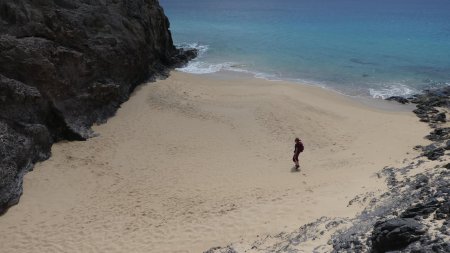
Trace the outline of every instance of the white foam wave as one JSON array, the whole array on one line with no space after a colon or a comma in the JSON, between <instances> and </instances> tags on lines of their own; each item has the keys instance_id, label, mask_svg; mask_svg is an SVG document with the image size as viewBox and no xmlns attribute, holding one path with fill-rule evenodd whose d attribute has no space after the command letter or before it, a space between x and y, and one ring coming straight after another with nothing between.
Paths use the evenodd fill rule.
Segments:
<instances>
[{"instance_id":1,"label":"white foam wave","mask_svg":"<svg viewBox=\"0 0 450 253\"><path fill-rule=\"evenodd\" d=\"M181 68L177 68L177 70L188 73L195 74L206 74L215 73L224 70L231 70L234 64L228 62L216 64L212 64L199 61L192 61L194 62L190 62L187 66Z\"/></svg>"},{"instance_id":2,"label":"white foam wave","mask_svg":"<svg viewBox=\"0 0 450 253\"><path fill-rule=\"evenodd\" d=\"M280 75L266 73L258 72L252 72L252 75L253 73L255 78L257 78L272 81L279 81L283 80L278 76Z\"/></svg>"},{"instance_id":3,"label":"white foam wave","mask_svg":"<svg viewBox=\"0 0 450 253\"><path fill-rule=\"evenodd\" d=\"M256 78L264 79L266 80L277 81L281 80L277 75L259 72L250 71L245 69L245 65L232 62L217 63L217 64L203 62L201 61L192 61L186 66L181 68L177 68L178 71L194 74L209 74L216 73L222 71L228 71L235 72L244 73L252 75Z\"/></svg>"},{"instance_id":4,"label":"white foam wave","mask_svg":"<svg viewBox=\"0 0 450 253\"><path fill-rule=\"evenodd\" d=\"M177 48L191 49L195 49L198 51L198 55L197 58L200 58L206 54L209 49L209 45L203 45L199 43L181 43L176 45Z\"/></svg>"},{"instance_id":5,"label":"white foam wave","mask_svg":"<svg viewBox=\"0 0 450 253\"><path fill-rule=\"evenodd\" d=\"M385 99L392 96L400 96L407 97L418 93L419 91L416 90L404 84L398 83L394 83L396 84L386 85L384 87L380 89L376 89L370 88L369 90L370 94L373 98L384 99Z\"/></svg>"},{"instance_id":6,"label":"white foam wave","mask_svg":"<svg viewBox=\"0 0 450 253\"><path fill-rule=\"evenodd\" d=\"M220 71L228 66L232 66L232 63L228 63L212 64L200 61L206 54L209 49L209 45L205 45L198 43L182 43L175 46L187 49L195 49L199 52L197 58L189 62L187 66L181 68L177 68L178 71L194 74L207 74L214 73Z\"/></svg>"},{"instance_id":7,"label":"white foam wave","mask_svg":"<svg viewBox=\"0 0 450 253\"><path fill-rule=\"evenodd\" d=\"M207 53L209 49L209 45L205 45L198 43L182 43L175 45L180 48L191 49L198 49L198 54L197 58L189 62L187 66L181 68L177 68L176 70L188 73L195 74L209 74L218 72L223 71L230 71L251 74L258 78L269 80L281 80L276 75L252 71L245 69L246 65L233 62L213 63L209 63L202 61L202 60Z\"/></svg>"},{"instance_id":8,"label":"white foam wave","mask_svg":"<svg viewBox=\"0 0 450 253\"><path fill-rule=\"evenodd\" d=\"M280 75L253 71L246 69L247 65L234 62L210 63L201 60L206 56L210 46L198 43L182 43L177 45L177 47L194 49L198 49L198 57L192 61L189 62L187 66L181 68L177 68L178 71L194 74L210 74L222 71L230 71L250 74L257 78L273 81L287 80L320 87L334 90L342 94L339 90L331 88L330 86L323 83L319 83L314 81L299 79L283 79ZM381 87L379 88L370 88L369 91L370 95L374 98L383 99L393 96L402 96L407 97L419 93L419 91L406 85L402 82L381 85L379 84L372 85Z\"/></svg>"}]
</instances>

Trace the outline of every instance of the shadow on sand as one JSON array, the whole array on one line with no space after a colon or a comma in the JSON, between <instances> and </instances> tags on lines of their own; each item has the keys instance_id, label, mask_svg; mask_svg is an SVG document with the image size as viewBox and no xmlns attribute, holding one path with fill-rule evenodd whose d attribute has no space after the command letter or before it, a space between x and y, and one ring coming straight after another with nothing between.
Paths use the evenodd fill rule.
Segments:
<instances>
[{"instance_id":1,"label":"shadow on sand","mask_svg":"<svg viewBox=\"0 0 450 253\"><path fill-rule=\"evenodd\" d=\"M301 170L296 168L294 165L291 169L292 174L293 173L297 173L302 171Z\"/></svg>"}]
</instances>

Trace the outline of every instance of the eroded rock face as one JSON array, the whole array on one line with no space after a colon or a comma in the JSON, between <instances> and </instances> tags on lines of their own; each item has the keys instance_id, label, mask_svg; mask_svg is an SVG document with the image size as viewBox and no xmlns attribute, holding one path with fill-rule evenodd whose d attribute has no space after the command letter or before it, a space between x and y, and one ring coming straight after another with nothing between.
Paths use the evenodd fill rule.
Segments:
<instances>
[{"instance_id":1,"label":"eroded rock face","mask_svg":"<svg viewBox=\"0 0 450 253\"><path fill-rule=\"evenodd\" d=\"M61 139L76 140L84 140L92 135L90 128L92 124L102 122L113 115L122 102L127 100L132 90L140 83L152 77L167 74L168 69L180 66L196 56L196 52L192 50L181 50L174 47L169 28L169 22L157 0L105 0L101 1L79 0L0 0L0 127L0 212L4 211L8 206L16 202L21 192L21 178L25 172L32 168L34 162L46 159L50 154L50 144Z\"/></svg>"}]
</instances>

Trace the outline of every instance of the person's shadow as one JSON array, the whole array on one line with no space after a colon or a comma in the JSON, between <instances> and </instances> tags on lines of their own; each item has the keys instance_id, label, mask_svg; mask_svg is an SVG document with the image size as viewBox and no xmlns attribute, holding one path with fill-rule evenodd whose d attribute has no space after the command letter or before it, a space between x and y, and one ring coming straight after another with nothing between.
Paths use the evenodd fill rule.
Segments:
<instances>
[{"instance_id":1,"label":"person's shadow","mask_svg":"<svg viewBox=\"0 0 450 253\"><path fill-rule=\"evenodd\" d=\"M301 172L300 167L298 170L294 165L291 169L292 174L293 173L297 173Z\"/></svg>"}]
</instances>

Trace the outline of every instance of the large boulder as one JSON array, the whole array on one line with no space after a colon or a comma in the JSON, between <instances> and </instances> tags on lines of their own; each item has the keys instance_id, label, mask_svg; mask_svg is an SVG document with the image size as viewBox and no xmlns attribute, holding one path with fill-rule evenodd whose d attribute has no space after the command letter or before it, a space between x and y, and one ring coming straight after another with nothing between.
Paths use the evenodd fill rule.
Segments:
<instances>
[{"instance_id":1,"label":"large boulder","mask_svg":"<svg viewBox=\"0 0 450 253\"><path fill-rule=\"evenodd\" d=\"M169 22L157 0L109 0L99 1L77 0L0 0L0 125L2 129L0 137L0 212L4 211L6 207L16 202L21 192L21 179L24 173L32 168L33 163L47 158L50 154L50 144L61 139L76 140L84 140L92 135L90 128L92 124L103 122L115 113L120 104L128 99L130 94L137 85L150 78L159 75L166 75L169 69L180 66L197 55L195 51L178 49L174 47L169 28Z\"/></svg>"},{"instance_id":2,"label":"large boulder","mask_svg":"<svg viewBox=\"0 0 450 253\"><path fill-rule=\"evenodd\" d=\"M378 253L397 250L400 250L406 247L410 244L421 239L421 237L425 234L426 230L420 223L413 219L407 218L396 218L385 221L377 222L374 227L371 239L372 243L372 253Z\"/></svg>"}]
</instances>

